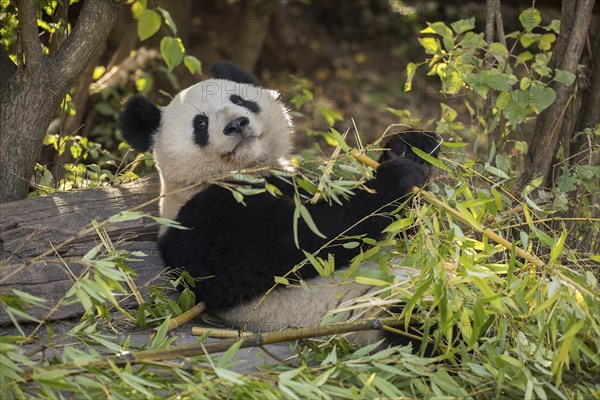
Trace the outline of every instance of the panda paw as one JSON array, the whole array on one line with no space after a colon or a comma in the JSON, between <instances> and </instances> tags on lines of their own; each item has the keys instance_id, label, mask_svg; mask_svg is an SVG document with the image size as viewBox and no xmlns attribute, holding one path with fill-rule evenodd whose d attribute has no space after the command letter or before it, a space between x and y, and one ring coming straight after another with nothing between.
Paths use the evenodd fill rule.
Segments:
<instances>
[{"instance_id":1,"label":"panda paw","mask_svg":"<svg viewBox=\"0 0 600 400\"><path fill-rule=\"evenodd\" d=\"M435 157L439 154L439 148L440 138L435 132L411 131L404 131L392 135L385 143L382 147L388 149L388 151L383 152L379 160L380 163L386 161L396 158L407 158L422 165L426 162L412 151L413 146Z\"/></svg>"},{"instance_id":2,"label":"panda paw","mask_svg":"<svg viewBox=\"0 0 600 400\"><path fill-rule=\"evenodd\" d=\"M382 162L377 169L376 180L378 184L379 190L383 190L390 191L397 194L403 195L409 193L413 187L424 187L426 180L426 175L422 166L418 163L408 158L395 157L389 160Z\"/></svg>"}]
</instances>

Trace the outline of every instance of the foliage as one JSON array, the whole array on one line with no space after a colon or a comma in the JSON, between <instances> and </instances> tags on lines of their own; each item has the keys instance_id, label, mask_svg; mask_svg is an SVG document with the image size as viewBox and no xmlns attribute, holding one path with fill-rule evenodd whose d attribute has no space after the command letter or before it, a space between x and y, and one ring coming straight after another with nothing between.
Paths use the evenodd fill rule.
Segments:
<instances>
[{"instance_id":1,"label":"foliage","mask_svg":"<svg viewBox=\"0 0 600 400\"><path fill-rule=\"evenodd\" d=\"M407 67L407 90L410 90L415 72L420 66L427 65L429 75L436 75L441 81L441 93L451 100L458 95L470 113L472 124L469 128L457 120L458 113L452 105L441 103L443 117L436 123L436 128L440 133L460 138L469 138L477 131L477 141L484 141L485 136L492 136L488 159L501 165L511 167L501 160L506 154L508 146L522 156L527 153L526 143L515 139L516 129L536 116L555 100L555 91L547 85L553 80L568 85L574 84L575 76L565 71L551 69L548 65L551 54L551 46L555 41L560 28L560 21L554 20L547 26L542 27L538 9L527 8L519 17L524 29L507 35L513 42L509 49L503 44L498 42L486 43L483 33L474 32L475 18L457 21L448 26L443 22L428 23L428 27L420 31L427 36L418 39L422 47L432 58L418 64L410 63ZM534 28L548 33L533 33Z\"/></svg>"},{"instance_id":2,"label":"foliage","mask_svg":"<svg viewBox=\"0 0 600 400\"><path fill-rule=\"evenodd\" d=\"M167 323L195 303L189 275L176 276L167 284L149 289L146 299L130 281L132 261L144 258L144 253L122 251L105 235L107 225L149 216L164 225L172 222L130 210L88 227L101 241L79 261L85 266L59 305L81 303L85 316L66 334L53 333L51 325L28 316L29 307L46 304L46 300L18 290L0 296L1 307L12 318L19 335L0 337L0 397L5 398L226 398L542 398L596 398L600 393L600 315L599 254L583 252L569 245L580 238L566 228L569 218L554 218L555 209L569 206L565 193L579 188L592 192L599 172L584 165L562 168L555 191L534 193L535 181L517 199L506 188L516 172L509 153L522 157L528 149L514 134L551 102L550 78L571 85L574 77L547 67L550 48L559 29L557 22L539 28L541 18L534 8L520 15L523 31L510 35L514 43L510 50L500 43L487 44L474 30L474 20L430 24L420 42L432 57L427 63L408 65L409 89L417 67L426 65L442 83L442 93L452 98L466 91L465 107L470 110L472 126L465 126L456 103L441 102L442 114L435 127L441 135L456 139L443 144L447 157L435 163L437 174L427 189L429 195L458 211L460 218L416 195L407 213L395 215L382 241L359 237L340 237L326 245L354 247L366 242L371 249L358 255L347 270L340 270L333 259L321 259L312 254L294 268L314 268L322 275L338 274L347 279L382 287L381 300L403 303L400 320L421 322L423 342L432 341L438 346L439 356L428 359L406 347L353 349L343 338L291 343L294 357L284 363L264 365L260 374L242 375L232 359L239 349L236 345L220 356L203 355L170 360L87 367L91 361L104 361L104 354L125 354L135 351L129 333L136 328L158 327L156 336L143 345L144 349L176 348L175 339L166 334ZM295 223L302 219L318 235L319 229L303 204L312 200L340 202L373 176L373 170L351 157L347 134L316 127L313 131L335 147L331 158L314 157L315 150L295 159L298 175L279 174L297 189ZM71 155L64 178L55 179L48 166L39 166L39 193L134 180L136 165L150 155L142 155L130 165L124 147L118 156L106 152L110 124L99 128L94 141L76 134L48 136L46 144L60 154ZM148 9L142 0L134 3L140 39L153 37L164 22L171 34L160 41L167 72L180 63L197 72L200 64L187 57L169 13L162 9ZM314 86L299 77L293 103L299 111L315 112L330 126L343 117L329 105L314 105ZM240 203L248 196L267 191L276 197L277 189L256 176L235 176L247 184L226 186ZM543 260L543 267L532 265L480 233L485 227L509 239L517 247ZM454 152L472 138L481 143L489 139L491 144L486 162ZM115 90L103 92L97 111L114 120L120 96ZM49 333L45 343L31 349L32 336L45 325ZM407 110L388 109L405 122L419 120ZM122 299L133 296L138 300L135 310L123 308ZM381 148L376 143L362 150L375 160ZM274 278L274 286L292 283L292 274ZM409 271L409 280L398 280L392 269ZM17 322L18 318L36 324L33 333ZM184 287L176 302L168 292L174 287ZM375 263L380 269L360 270L363 263ZM585 224L600 224L585 213ZM599 135L598 128L580 134ZM23 264L17 274L32 265ZM516 42L524 48L518 55ZM71 109L66 98L64 112Z\"/></svg>"},{"instance_id":3,"label":"foliage","mask_svg":"<svg viewBox=\"0 0 600 400\"><path fill-rule=\"evenodd\" d=\"M159 6L154 10L147 8L147 0L136 0L132 5L133 14L137 21L138 37L143 41L152 37L159 31L163 20L170 32L175 36L165 36L161 39L160 46L161 55L170 72L182 62L191 74L197 73L201 73L201 62L195 57L185 53L185 48L180 38L177 37L177 28L169 12Z\"/></svg>"},{"instance_id":4,"label":"foliage","mask_svg":"<svg viewBox=\"0 0 600 400\"><path fill-rule=\"evenodd\" d=\"M336 273L386 290L380 296L406 304L398 318L424 323L423 337L439 345L440 355L432 360L413 354L407 346L375 351L373 346L354 350L343 341L314 342L307 347L297 347L298 355L287 364L265 366L262 375L242 375L236 371L236 363L231 361L237 347L220 356L194 356L181 363L171 361L88 368L80 366L91 360L102 360L102 348L113 354L132 351L127 335L117 343L103 336L107 326L153 325L185 311L195 301L186 290L177 303L154 289L149 303L142 303L136 314L121 308L118 300L127 292L128 263L145 255L115 249L103 232L106 224L144 217L140 212L126 212L95 226L104 243L90 250L83 260L86 267L62 302L80 302L86 311L83 320L68 333L79 345L66 348L56 357L22 357L20 350L27 342L27 337L3 337L1 389L5 396L53 398L68 392L96 397L109 392L113 398L150 397L235 397L239 396L301 398L447 397L462 398L524 397L529 398L583 398L596 396L600 388L596 379L600 366L600 286L592 265L592 258L566 247L566 230L544 233L545 215L536 210L538 204L519 203L499 185L505 178L476 172L477 167L445 159L438 165L452 173L434 180L429 193L458 211L468 224L439 207L414 199L412 208L387 228L388 236L378 243L363 237L341 237L327 245L354 246L362 241L373 247L357 256L348 270L336 271L335 260L321 260L308 253L306 260L293 268L315 268L323 275ZM373 171L346 154L344 138L338 135L340 155L325 162L307 159L305 172L294 177L283 173L282 178L310 193L299 197L298 208L318 193L324 201L337 201L356 189ZM514 245L543 258L544 268L524 262L513 253L479 235L477 227L485 226L503 235L515 230L519 238ZM17 291L1 298L3 308L12 315L25 316L29 305L44 302L34 296ZM259 192L261 179L249 177L249 184L230 188L239 200ZM161 333L145 345L146 350L174 346L173 338ZM392 267L410 271L410 278L403 282L390 273ZM355 268L368 261L380 264L380 270L366 271ZM60 345L62 336L50 337L46 349ZM274 285L288 284L291 276L275 278ZM365 150L373 156L380 149L376 143ZM408 239L408 227L414 234ZM300 212L300 218L311 218Z\"/></svg>"},{"instance_id":5,"label":"foliage","mask_svg":"<svg viewBox=\"0 0 600 400\"><path fill-rule=\"evenodd\" d=\"M527 8L518 16L523 29L507 35L508 47L498 42L486 43L484 34L475 32L475 17L447 24L443 22L428 23L428 27L422 30L419 42L430 58L420 63L408 63L406 91L412 90L412 84L417 68L426 66L428 75L435 75L440 81L443 100L440 104L441 114L435 125L436 132L455 141L454 148L461 148L470 142L474 151L482 155L486 161L478 171L485 171L504 179L500 182L510 188L523 171L528 150L527 125L535 121L536 116L554 102L556 94L549 84L554 81L564 85L576 84L574 74L558 69L552 69L549 65L553 45L560 30L560 21L553 19L549 25L543 25L539 9ZM560 171L554 187L547 189L540 188L540 180L535 180L521 193L524 200L529 201L529 194L536 188L539 203L553 202L553 211L566 211L571 204L580 204L580 213L590 217L600 207L594 199L594 184L600 173L598 167L582 161L577 166L567 161L559 150ZM583 242L585 248L596 249L600 238L597 233L590 236L587 221L572 224L577 231L572 240ZM587 136L589 143L596 143L600 126L573 134L572 142L579 136ZM410 118L410 114L404 115L408 110L389 110L404 118ZM464 111L468 111L470 124L465 125ZM465 152L455 155L461 160ZM592 144L589 152L597 150Z\"/></svg>"},{"instance_id":6,"label":"foliage","mask_svg":"<svg viewBox=\"0 0 600 400\"><path fill-rule=\"evenodd\" d=\"M291 114L297 118L307 118L309 121L309 125L306 129L307 135L313 137L323 137L328 144L335 146L337 142L328 129L323 128L323 121L328 128L332 126L337 122L343 120L343 116L329 100L325 98L322 87L317 87L309 80L292 76L292 94L290 102L295 108L295 112Z\"/></svg>"}]
</instances>

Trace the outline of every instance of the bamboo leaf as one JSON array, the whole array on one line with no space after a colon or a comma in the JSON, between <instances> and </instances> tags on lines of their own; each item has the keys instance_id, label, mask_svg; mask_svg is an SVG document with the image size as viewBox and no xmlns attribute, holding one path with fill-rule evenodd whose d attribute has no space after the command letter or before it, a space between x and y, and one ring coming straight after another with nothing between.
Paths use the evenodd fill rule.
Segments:
<instances>
[{"instance_id":1,"label":"bamboo leaf","mask_svg":"<svg viewBox=\"0 0 600 400\"><path fill-rule=\"evenodd\" d=\"M567 236L568 232L564 228L557 242L553 245L551 250L549 259L548 264L552 264L557 261L563 250Z\"/></svg>"},{"instance_id":2,"label":"bamboo leaf","mask_svg":"<svg viewBox=\"0 0 600 400\"><path fill-rule=\"evenodd\" d=\"M304 221L313 233L322 238L326 239L326 236L321 233L314 222L310 213L306 207L304 205L300 204L297 208L298 208L301 216Z\"/></svg>"},{"instance_id":3,"label":"bamboo leaf","mask_svg":"<svg viewBox=\"0 0 600 400\"><path fill-rule=\"evenodd\" d=\"M238 341L227 350L220 359L218 363L217 362L217 367L222 368L227 368L228 365L232 359L239 350L244 340L243 339Z\"/></svg>"},{"instance_id":4,"label":"bamboo leaf","mask_svg":"<svg viewBox=\"0 0 600 400\"><path fill-rule=\"evenodd\" d=\"M449 168L440 160L434 157L418 148L414 146L410 147L414 153L429 163L449 173L453 173L453 171Z\"/></svg>"}]
</instances>

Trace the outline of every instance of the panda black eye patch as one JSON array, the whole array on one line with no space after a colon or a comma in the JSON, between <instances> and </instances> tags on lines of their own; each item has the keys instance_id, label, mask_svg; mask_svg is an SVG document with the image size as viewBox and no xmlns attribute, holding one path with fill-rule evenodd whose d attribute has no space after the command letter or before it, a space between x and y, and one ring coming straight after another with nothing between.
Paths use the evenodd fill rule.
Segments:
<instances>
[{"instance_id":1,"label":"panda black eye patch","mask_svg":"<svg viewBox=\"0 0 600 400\"><path fill-rule=\"evenodd\" d=\"M203 114L199 114L194 117L193 122L194 136L194 140L199 146L203 147L207 145L209 140L208 129L208 117Z\"/></svg>"},{"instance_id":2,"label":"panda black eye patch","mask_svg":"<svg viewBox=\"0 0 600 400\"><path fill-rule=\"evenodd\" d=\"M255 102L250 100L244 100L241 96L237 95L231 95L229 99L230 99L231 102L235 104L246 108L250 111L256 114L260 113L260 109L259 104Z\"/></svg>"}]
</instances>

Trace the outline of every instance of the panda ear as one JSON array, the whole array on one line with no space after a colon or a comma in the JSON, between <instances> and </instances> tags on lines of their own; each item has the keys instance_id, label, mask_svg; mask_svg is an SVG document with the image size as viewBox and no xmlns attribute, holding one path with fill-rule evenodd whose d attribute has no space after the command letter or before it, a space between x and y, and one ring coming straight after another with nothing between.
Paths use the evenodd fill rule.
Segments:
<instances>
[{"instance_id":1,"label":"panda ear","mask_svg":"<svg viewBox=\"0 0 600 400\"><path fill-rule=\"evenodd\" d=\"M132 147L139 151L143 152L147 151L152 147L154 134L156 133L160 125L161 117L161 111L145 97L141 95L135 95L126 101L120 116L120 128L124 138Z\"/></svg>"},{"instance_id":2,"label":"panda ear","mask_svg":"<svg viewBox=\"0 0 600 400\"><path fill-rule=\"evenodd\" d=\"M215 79L221 79L233 81L233 82L249 84L256 86L259 86L259 82L252 74L233 64L226 62L222 61L214 64L211 69L211 73Z\"/></svg>"}]
</instances>

